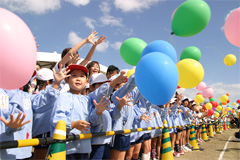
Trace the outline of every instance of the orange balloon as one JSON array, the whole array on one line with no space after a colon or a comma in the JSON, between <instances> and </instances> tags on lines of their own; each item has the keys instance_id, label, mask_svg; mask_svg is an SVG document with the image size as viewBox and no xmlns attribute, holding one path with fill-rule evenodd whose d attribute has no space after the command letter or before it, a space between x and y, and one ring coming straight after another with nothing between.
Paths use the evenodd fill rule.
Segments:
<instances>
[{"instance_id":1,"label":"orange balloon","mask_svg":"<svg viewBox=\"0 0 240 160\"><path fill-rule=\"evenodd\" d=\"M228 96L229 96L229 93L225 94Z\"/></svg>"},{"instance_id":2,"label":"orange balloon","mask_svg":"<svg viewBox=\"0 0 240 160\"><path fill-rule=\"evenodd\" d=\"M221 105L226 105L228 103L224 102L220 102L223 104Z\"/></svg>"}]
</instances>

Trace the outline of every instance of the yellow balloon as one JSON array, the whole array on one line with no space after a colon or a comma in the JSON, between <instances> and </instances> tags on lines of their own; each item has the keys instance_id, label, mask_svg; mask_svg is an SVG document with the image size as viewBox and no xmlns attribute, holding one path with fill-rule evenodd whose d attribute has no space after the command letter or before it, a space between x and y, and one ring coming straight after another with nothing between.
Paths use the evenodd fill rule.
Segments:
<instances>
[{"instance_id":1,"label":"yellow balloon","mask_svg":"<svg viewBox=\"0 0 240 160\"><path fill-rule=\"evenodd\" d=\"M227 107L227 111L231 111L231 107Z\"/></svg>"},{"instance_id":2,"label":"yellow balloon","mask_svg":"<svg viewBox=\"0 0 240 160\"><path fill-rule=\"evenodd\" d=\"M212 104L211 103L207 103L206 106L206 108L207 110L212 109Z\"/></svg>"},{"instance_id":3,"label":"yellow balloon","mask_svg":"<svg viewBox=\"0 0 240 160\"><path fill-rule=\"evenodd\" d=\"M233 102L232 105L236 105L236 102Z\"/></svg>"},{"instance_id":4,"label":"yellow balloon","mask_svg":"<svg viewBox=\"0 0 240 160\"><path fill-rule=\"evenodd\" d=\"M219 104L216 109L217 111L221 111L223 109Z\"/></svg>"},{"instance_id":5,"label":"yellow balloon","mask_svg":"<svg viewBox=\"0 0 240 160\"><path fill-rule=\"evenodd\" d=\"M226 103L228 100L228 96L224 95L223 94L220 98L220 101Z\"/></svg>"},{"instance_id":6,"label":"yellow balloon","mask_svg":"<svg viewBox=\"0 0 240 160\"><path fill-rule=\"evenodd\" d=\"M223 114L227 114L227 113L224 109Z\"/></svg>"},{"instance_id":7,"label":"yellow balloon","mask_svg":"<svg viewBox=\"0 0 240 160\"><path fill-rule=\"evenodd\" d=\"M203 98L202 94L199 94L195 96L195 102L198 104L202 103L204 100L204 96Z\"/></svg>"},{"instance_id":8,"label":"yellow balloon","mask_svg":"<svg viewBox=\"0 0 240 160\"><path fill-rule=\"evenodd\" d=\"M219 117L220 114L217 112L215 114L216 119L218 117Z\"/></svg>"},{"instance_id":9,"label":"yellow balloon","mask_svg":"<svg viewBox=\"0 0 240 160\"><path fill-rule=\"evenodd\" d=\"M189 89L192 88L196 87L203 79L204 75L204 70L201 64L197 61L193 59L183 59L177 63L177 66L179 74L179 81L178 83L180 87Z\"/></svg>"},{"instance_id":10,"label":"yellow balloon","mask_svg":"<svg viewBox=\"0 0 240 160\"><path fill-rule=\"evenodd\" d=\"M227 54L229 55L225 56L224 61L225 65L230 66L234 65L236 62L236 56L232 54Z\"/></svg>"},{"instance_id":11,"label":"yellow balloon","mask_svg":"<svg viewBox=\"0 0 240 160\"><path fill-rule=\"evenodd\" d=\"M135 74L135 69L131 69L127 71L129 72L126 73L126 76L129 78L134 72Z\"/></svg>"}]
</instances>

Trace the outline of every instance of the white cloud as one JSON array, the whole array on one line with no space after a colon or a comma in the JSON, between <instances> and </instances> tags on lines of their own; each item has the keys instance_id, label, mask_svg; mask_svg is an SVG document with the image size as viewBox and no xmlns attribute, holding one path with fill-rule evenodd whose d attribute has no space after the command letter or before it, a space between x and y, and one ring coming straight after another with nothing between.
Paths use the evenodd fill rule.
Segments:
<instances>
[{"instance_id":1,"label":"white cloud","mask_svg":"<svg viewBox=\"0 0 240 160\"><path fill-rule=\"evenodd\" d=\"M230 104L238 99L240 99L240 83L238 84L225 84L221 82L216 82L218 83L209 84L208 86L212 87L214 91L213 98L218 102L220 102L220 98L222 95L226 95L228 93L230 94L229 98L230 100ZM192 99L194 99L197 93L201 93L201 91L199 91L194 88L190 89L186 89L184 93L183 91L183 95L188 97ZM204 99L207 101L208 101L208 99Z\"/></svg>"},{"instance_id":2,"label":"white cloud","mask_svg":"<svg viewBox=\"0 0 240 160\"><path fill-rule=\"evenodd\" d=\"M0 2L0 6L4 8L6 8L12 11L22 13L29 13L40 14L44 14L50 11L54 11L60 9L61 7L61 3L60 5L61 0L1 0Z\"/></svg>"},{"instance_id":3,"label":"white cloud","mask_svg":"<svg viewBox=\"0 0 240 160\"><path fill-rule=\"evenodd\" d=\"M78 43L83 40L82 38L78 36L76 32L72 31L71 31L68 36L68 44L69 44L73 46L77 44Z\"/></svg>"},{"instance_id":4,"label":"white cloud","mask_svg":"<svg viewBox=\"0 0 240 160\"><path fill-rule=\"evenodd\" d=\"M102 43L98 45L97 44L96 51L101 52L105 52L109 47L109 41L106 41Z\"/></svg>"},{"instance_id":5,"label":"white cloud","mask_svg":"<svg viewBox=\"0 0 240 160\"><path fill-rule=\"evenodd\" d=\"M114 2L115 8L119 9L123 12L140 12L144 9L148 9L152 6L159 2L160 1L166 1L164 0L114 0Z\"/></svg>"},{"instance_id":6,"label":"white cloud","mask_svg":"<svg viewBox=\"0 0 240 160\"><path fill-rule=\"evenodd\" d=\"M101 11L105 14L109 14L111 10L111 7L109 3L107 2L109 1L104 1L102 2L101 2L99 6Z\"/></svg>"},{"instance_id":7,"label":"white cloud","mask_svg":"<svg viewBox=\"0 0 240 160\"><path fill-rule=\"evenodd\" d=\"M93 30L95 29L95 25L93 24L96 24L96 20L86 17L83 17L83 19L85 23L86 26Z\"/></svg>"},{"instance_id":8,"label":"white cloud","mask_svg":"<svg viewBox=\"0 0 240 160\"><path fill-rule=\"evenodd\" d=\"M123 19L119 17L115 17L108 14L104 14L104 15L100 17L100 20L103 25L117 26L122 27L123 27L122 20Z\"/></svg>"},{"instance_id":9,"label":"white cloud","mask_svg":"<svg viewBox=\"0 0 240 160\"><path fill-rule=\"evenodd\" d=\"M120 34L128 36L132 36L134 32L135 31L131 28L123 27L122 28L118 28L114 34L119 35Z\"/></svg>"},{"instance_id":10,"label":"white cloud","mask_svg":"<svg viewBox=\"0 0 240 160\"><path fill-rule=\"evenodd\" d=\"M83 6L87 5L90 1L91 0L65 0L65 1L70 3L74 5L75 6Z\"/></svg>"},{"instance_id":11,"label":"white cloud","mask_svg":"<svg viewBox=\"0 0 240 160\"><path fill-rule=\"evenodd\" d=\"M120 50L120 49L122 42L116 42L109 45L111 46L111 47L116 50Z\"/></svg>"}]
</instances>

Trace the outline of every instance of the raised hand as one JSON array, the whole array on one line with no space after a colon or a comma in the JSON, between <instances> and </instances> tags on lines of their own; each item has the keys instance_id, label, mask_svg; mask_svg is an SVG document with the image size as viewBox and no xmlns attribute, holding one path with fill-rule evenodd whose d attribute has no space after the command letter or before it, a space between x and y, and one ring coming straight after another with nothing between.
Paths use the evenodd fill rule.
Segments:
<instances>
[{"instance_id":1,"label":"raised hand","mask_svg":"<svg viewBox=\"0 0 240 160\"><path fill-rule=\"evenodd\" d=\"M25 120L26 114L25 112L22 117L21 119L22 112L22 110L18 115L16 119L15 120L12 113L10 116L10 121L7 120L2 117L0 117L0 120L7 126L11 128L15 128L16 129L20 128L26 124L30 122L30 120L23 122L24 118Z\"/></svg>"},{"instance_id":2,"label":"raised hand","mask_svg":"<svg viewBox=\"0 0 240 160\"><path fill-rule=\"evenodd\" d=\"M115 86L122 83L125 83L127 80L127 76L125 76L123 75L127 72L123 71L122 71L118 77L116 78L111 82L110 81L110 86L113 88L117 87Z\"/></svg>"},{"instance_id":3,"label":"raised hand","mask_svg":"<svg viewBox=\"0 0 240 160\"><path fill-rule=\"evenodd\" d=\"M121 98L120 98L116 96L115 98L118 100L119 104L118 103L118 107L120 110L124 107L122 106L129 105L127 106L132 106L132 105L128 103L133 101L133 99L131 100L129 99L133 96L128 94L130 93L127 94L123 97Z\"/></svg>"},{"instance_id":4,"label":"raised hand","mask_svg":"<svg viewBox=\"0 0 240 160\"><path fill-rule=\"evenodd\" d=\"M94 42L95 45L102 44L100 43L105 42L107 37L105 36L103 37L102 35L98 40Z\"/></svg>"},{"instance_id":5,"label":"raised hand","mask_svg":"<svg viewBox=\"0 0 240 160\"><path fill-rule=\"evenodd\" d=\"M179 109L178 112L179 114L179 112L183 113L182 109Z\"/></svg>"},{"instance_id":6,"label":"raised hand","mask_svg":"<svg viewBox=\"0 0 240 160\"><path fill-rule=\"evenodd\" d=\"M91 124L83 120L78 120L76 121L72 121L72 125L71 123L72 128L75 128L79 130L83 133L85 133L85 131L89 131L88 127L89 128L91 128L90 125Z\"/></svg>"},{"instance_id":7,"label":"raised hand","mask_svg":"<svg viewBox=\"0 0 240 160\"><path fill-rule=\"evenodd\" d=\"M71 74L67 75L70 71L69 69L68 71L68 67L66 68L62 71L63 66L61 65L60 64L59 70L56 74L56 72L54 68L53 71L55 82L56 82L60 83L63 79L69 77L70 75Z\"/></svg>"},{"instance_id":8,"label":"raised hand","mask_svg":"<svg viewBox=\"0 0 240 160\"><path fill-rule=\"evenodd\" d=\"M76 63L80 60L79 55L78 53L74 53L69 62L69 65L74 64L78 64Z\"/></svg>"},{"instance_id":9,"label":"raised hand","mask_svg":"<svg viewBox=\"0 0 240 160\"><path fill-rule=\"evenodd\" d=\"M109 100L105 100L103 103L103 101L105 97L104 95L98 104L96 101L97 100L93 100L95 106L97 110L96 113L99 115L101 115L103 111L110 109L110 107L106 108L110 103L110 101Z\"/></svg>"},{"instance_id":10,"label":"raised hand","mask_svg":"<svg viewBox=\"0 0 240 160\"><path fill-rule=\"evenodd\" d=\"M92 31L90 35L86 38L87 43L89 43L94 44L93 40L99 37L96 35L99 34L95 31Z\"/></svg>"},{"instance_id":11,"label":"raised hand","mask_svg":"<svg viewBox=\"0 0 240 160\"><path fill-rule=\"evenodd\" d=\"M140 115L140 119L145 121L146 122L152 121L151 120L151 116L147 116L146 113L148 112L145 112L141 117Z\"/></svg>"}]
</instances>

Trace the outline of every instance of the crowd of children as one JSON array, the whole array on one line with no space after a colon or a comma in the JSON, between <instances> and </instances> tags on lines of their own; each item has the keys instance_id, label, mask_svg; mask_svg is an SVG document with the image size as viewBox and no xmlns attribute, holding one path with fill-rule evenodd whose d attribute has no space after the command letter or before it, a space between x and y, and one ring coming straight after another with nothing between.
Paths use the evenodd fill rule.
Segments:
<instances>
[{"instance_id":1,"label":"crowd of children","mask_svg":"<svg viewBox=\"0 0 240 160\"><path fill-rule=\"evenodd\" d=\"M203 142L200 135L202 129L200 124L204 121L206 122L219 120L221 118L209 117L202 107L196 105L194 101L176 92L175 96L166 104L158 106L151 103L143 97L136 86L135 81L134 74L127 78L126 73L120 70L113 65L109 66L106 75L100 72L100 65L96 60L89 63L98 44L100 44L105 41L106 37L101 36L98 40L94 41L97 37L97 32L92 32L87 38L80 42L72 48L63 49L61 61L57 63L53 70L45 68L38 69L35 75L23 90L18 89L14 90L8 90L0 89L0 101L1 105L0 116L1 133L0 138L1 142L5 141L25 139L49 137L53 135L56 124L59 120L65 120L67 127L67 135L71 134L92 133L150 127L163 126L163 120L167 120L169 129L173 154L176 158L191 151L192 147L189 143L190 126L174 128L174 126L182 126L194 124L198 143ZM136 132L129 134L120 134L112 136L96 137L89 139L71 141L66 143L66 155L67 159L125 159L129 160L141 158L143 160L156 159L160 159L160 153L162 134L162 129L157 130ZM29 159L32 155L32 147L21 147L23 148L1 149L1 159ZM34 146L33 159L45 159L48 150L48 146ZM79 64L79 57L78 50L86 43L94 44L84 60Z\"/></svg>"}]
</instances>

